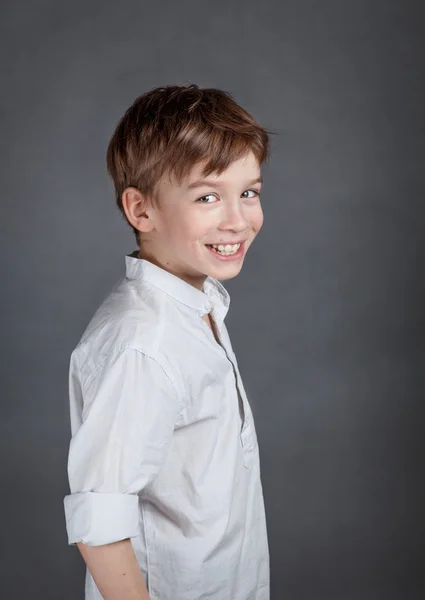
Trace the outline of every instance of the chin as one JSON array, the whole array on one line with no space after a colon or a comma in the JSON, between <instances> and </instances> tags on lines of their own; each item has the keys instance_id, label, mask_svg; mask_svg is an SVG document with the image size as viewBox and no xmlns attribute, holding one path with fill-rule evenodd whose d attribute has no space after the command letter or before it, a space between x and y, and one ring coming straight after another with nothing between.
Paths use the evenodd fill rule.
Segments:
<instances>
[{"instance_id":1,"label":"chin","mask_svg":"<svg viewBox=\"0 0 425 600\"><path fill-rule=\"evenodd\" d=\"M235 277L239 274L241 270L243 265L241 263L237 265L236 264L231 267L229 266L225 269L215 269L211 276L219 280L223 281L231 279Z\"/></svg>"}]
</instances>

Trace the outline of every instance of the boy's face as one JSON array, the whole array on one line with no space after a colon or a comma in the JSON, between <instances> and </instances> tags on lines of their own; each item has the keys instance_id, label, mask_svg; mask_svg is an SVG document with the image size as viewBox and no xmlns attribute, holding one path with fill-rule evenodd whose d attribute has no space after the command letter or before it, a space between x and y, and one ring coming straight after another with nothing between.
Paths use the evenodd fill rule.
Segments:
<instances>
[{"instance_id":1,"label":"boy's face","mask_svg":"<svg viewBox=\"0 0 425 600\"><path fill-rule=\"evenodd\" d=\"M240 272L247 251L263 224L263 216L259 195L261 187L260 178L260 167L253 152L234 162L219 176L213 174L204 179L201 174L202 165L196 165L185 180L178 184L165 174L157 186L157 205L147 210L154 228L147 234L142 234L142 244L139 256L147 259L179 277L201 290L207 275L222 280L233 278ZM243 242L235 255L220 255L210 248L211 244L232 244L238 242Z\"/></svg>"}]
</instances>

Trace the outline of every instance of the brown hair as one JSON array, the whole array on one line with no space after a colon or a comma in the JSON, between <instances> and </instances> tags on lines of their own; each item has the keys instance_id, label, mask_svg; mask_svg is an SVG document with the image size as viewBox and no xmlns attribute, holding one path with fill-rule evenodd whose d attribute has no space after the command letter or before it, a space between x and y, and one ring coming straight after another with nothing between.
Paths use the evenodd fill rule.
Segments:
<instances>
[{"instance_id":1,"label":"brown hair","mask_svg":"<svg viewBox=\"0 0 425 600\"><path fill-rule=\"evenodd\" d=\"M269 158L269 132L262 128L246 110L239 106L228 92L213 88L201 89L197 85L179 86L156 87L135 99L120 120L109 143L106 156L108 172L114 184L117 205L127 221L122 202L122 194L127 187L133 186L147 196L153 204L156 185L165 172L170 172L179 182L188 175L193 166L200 162L206 162L202 177L214 173L220 174L235 160L252 150L260 165ZM140 239L138 230L132 226L138 245Z\"/></svg>"}]
</instances>

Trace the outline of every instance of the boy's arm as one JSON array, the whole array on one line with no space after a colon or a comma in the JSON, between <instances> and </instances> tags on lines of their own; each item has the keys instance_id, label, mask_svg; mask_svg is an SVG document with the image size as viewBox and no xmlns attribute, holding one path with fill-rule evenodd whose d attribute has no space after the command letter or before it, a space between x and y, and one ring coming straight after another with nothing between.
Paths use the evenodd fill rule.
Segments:
<instances>
[{"instance_id":1,"label":"boy's arm","mask_svg":"<svg viewBox=\"0 0 425 600\"><path fill-rule=\"evenodd\" d=\"M151 483L164 463L181 407L180 398L171 380L156 360L133 348L117 348L110 351L103 364L80 394L83 409L73 433L68 458L68 473L71 493L64 498L64 505L69 544L78 546L92 576L104 589L107 600L144 600L149 598L130 538L141 536L140 509L140 492ZM76 370L71 377L71 384L79 391L79 378Z\"/></svg>"},{"instance_id":2,"label":"boy's arm","mask_svg":"<svg viewBox=\"0 0 425 600\"><path fill-rule=\"evenodd\" d=\"M100 592L105 600L150 600L135 554L131 541L127 539L100 546L89 546L79 542L77 545L84 560Z\"/></svg>"}]
</instances>

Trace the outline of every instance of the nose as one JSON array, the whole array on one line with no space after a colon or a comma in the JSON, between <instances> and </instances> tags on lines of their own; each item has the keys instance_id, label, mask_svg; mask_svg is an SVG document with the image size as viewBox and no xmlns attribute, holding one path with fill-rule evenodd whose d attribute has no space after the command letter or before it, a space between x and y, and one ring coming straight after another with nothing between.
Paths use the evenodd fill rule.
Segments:
<instances>
[{"instance_id":1,"label":"nose","mask_svg":"<svg viewBox=\"0 0 425 600\"><path fill-rule=\"evenodd\" d=\"M233 231L238 232L246 231L250 226L250 222L245 213L243 207L239 201L234 203L228 203L227 206L223 206L223 212L219 228L224 231L229 230Z\"/></svg>"}]
</instances>

